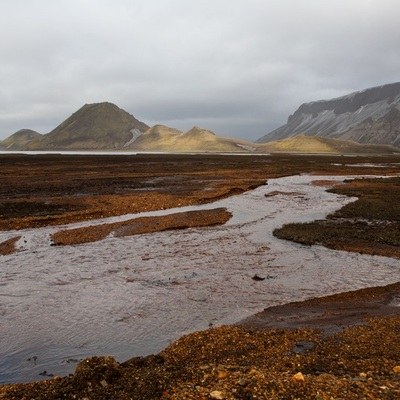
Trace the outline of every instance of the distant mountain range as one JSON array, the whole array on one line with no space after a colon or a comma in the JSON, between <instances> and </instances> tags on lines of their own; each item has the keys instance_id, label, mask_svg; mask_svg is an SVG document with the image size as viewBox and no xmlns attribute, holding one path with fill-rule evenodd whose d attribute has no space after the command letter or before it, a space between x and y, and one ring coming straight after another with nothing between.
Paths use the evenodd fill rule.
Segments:
<instances>
[{"instance_id":1,"label":"distant mountain range","mask_svg":"<svg viewBox=\"0 0 400 400\"><path fill-rule=\"evenodd\" d=\"M392 146L400 146L400 83L396 83L358 92L332 100L326 100L303 104L288 120L287 124L254 142L219 136L207 129L195 127L186 132L161 125L150 127L110 102L86 104L68 118L48 134L43 134L27 129L20 130L0 143L0 149L10 150L77 151L106 151L119 150L149 152L226 152L267 153L277 152L298 153L329 153L333 154L356 153L399 153L400 149Z\"/></svg>"},{"instance_id":2,"label":"distant mountain range","mask_svg":"<svg viewBox=\"0 0 400 400\"><path fill-rule=\"evenodd\" d=\"M367 89L330 100L323 100L302 104L295 113L288 118L287 124L271 132L259 139L257 143L264 143L283 139L301 134L304 135L325 137L371 144L385 144L400 147L400 82Z\"/></svg>"}]
</instances>

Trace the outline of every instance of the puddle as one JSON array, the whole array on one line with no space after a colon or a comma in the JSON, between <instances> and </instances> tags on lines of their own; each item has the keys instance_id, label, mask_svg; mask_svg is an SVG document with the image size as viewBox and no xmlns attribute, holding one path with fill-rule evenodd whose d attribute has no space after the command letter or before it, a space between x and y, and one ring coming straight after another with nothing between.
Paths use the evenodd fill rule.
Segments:
<instances>
[{"instance_id":1,"label":"puddle","mask_svg":"<svg viewBox=\"0 0 400 400\"><path fill-rule=\"evenodd\" d=\"M50 374L65 375L74 371L77 360L92 355L115 355L119 361L160 351L183 334L217 325L236 322L269 306L371 286L391 284L399 280L398 260L331 250L318 246L309 247L276 239L272 234L272 230L288 222L304 222L322 218L354 199L325 192L325 187L311 185L311 181L328 178L302 175L271 180L266 186L207 205L139 214L135 216L163 215L175 212L225 207L234 214L231 220L223 226L170 231L120 238L108 238L103 241L76 246L51 247L50 234L64 227L54 227L0 233L0 242L21 234L19 245L24 249L18 253L1 257L0 282L0 383L46 379ZM100 223L132 219L134 214L96 221ZM94 225L90 222L71 224L67 228ZM330 177L331 180L341 180L349 177ZM264 196L271 192L278 193L273 196ZM255 276L274 279L254 279ZM299 196L287 195L295 191Z\"/></svg>"}]
</instances>

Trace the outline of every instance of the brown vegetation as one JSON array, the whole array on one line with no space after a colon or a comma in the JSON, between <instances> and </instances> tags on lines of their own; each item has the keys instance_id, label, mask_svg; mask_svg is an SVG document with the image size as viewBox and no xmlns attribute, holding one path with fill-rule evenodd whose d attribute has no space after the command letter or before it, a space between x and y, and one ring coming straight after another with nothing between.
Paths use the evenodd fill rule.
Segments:
<instances>
[{"instance_id":1,"label":"brown vegetation","mask_svg":"<svg viewBox=\"0 0 400 400\"><path fill-rule=\"evenodd\" d=\"M349 181L345 184L335 187L329 190L335 193L358 197L356 201L345 206L329 216L327 220L322 220L301 224L292 223L275 230L274 233L277 237L288 240L292 240L306 245L319 244L335 249L378 255L384 255L400 258L400 177L391 178L361 179Z\"/></svg>"},{"instance_id":2,"label":"brown vegetation","mask_svg":"<svg viewBox=\"0 0 400 400\"><path fill-rule=\"evenodd\" d=\"M52 239L55 245L66 245L79 244L98 241L104 239L111 234L114 237L120 237L163 231L173 229L182 229L192 227L210 226L225 223L230 219L231 215L225 208L217 208L210 210L191 211L169 214L164 216L152 217L142 217L114 223L108 223L92 226L58 231L52 235Z\"/></svg>"},{"instance_id":3,"label":"brown vegetation","mask_svg":"<svg viewBox=\"0 0 400 400\"><path fill-rule=\"evenodd\" d=\"M0 243L0 255L5 255L14 253L16 250L16 243L21 237L22 236L19 236L12 238Z\"/></svg>"},{"instance_id":4,"label":"brown vegetation","mask_svg":"<svg viewBox=\"0 0 400 400\"><path fill-rule=\"evenodd\" d=\"M359 168L351 167L360 163L369 164L362 168L362 172L368 174L392 174L398 171L398 157L394 156L349 157L325 156L263 155L149 155L94 155L90 156L70 155L24 155L6 154L0 158L0 230L23 229L29 227L56 225L144 211L150 211L180 206L207 203L257 187L271 178L302 173L329 174L356 174L360 172Z\"/></svg>"}]
</instances>

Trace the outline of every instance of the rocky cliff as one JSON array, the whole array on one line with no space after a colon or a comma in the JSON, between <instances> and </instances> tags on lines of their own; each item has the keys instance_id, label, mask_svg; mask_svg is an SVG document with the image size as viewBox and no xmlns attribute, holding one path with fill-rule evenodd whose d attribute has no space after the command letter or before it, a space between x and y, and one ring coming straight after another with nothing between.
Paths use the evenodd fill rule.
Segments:
<instances>
[{"instance_id":1,"label":"rocky cliff","mask_svg":"<svg viewBox=\"0 0 400 400\"><path fill-rule=\"evenodd\" d=\"M323 100L302 104L296 112L288 118L287 124L260 138L257 142L262 143L278 140L301 134L311 136L320 136L355 141L360 143L385 144L400 146L400 82L367 89L330 100Z\"/></svg>"}]
</instances>

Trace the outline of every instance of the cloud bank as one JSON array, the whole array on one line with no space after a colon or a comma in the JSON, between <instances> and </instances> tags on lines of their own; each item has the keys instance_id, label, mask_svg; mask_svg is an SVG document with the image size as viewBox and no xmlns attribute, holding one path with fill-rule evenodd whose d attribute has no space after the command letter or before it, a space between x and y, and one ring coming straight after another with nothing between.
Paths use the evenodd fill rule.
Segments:
<instances>
[{"instance_id":1,"label":"cloud bank","mask_svg":"<svg viewBox=\"0 0 400 400\"><path fill-rule=\"evenodd\" d=\"M400 80L400 26L398 22L400 3L396 0L302 0L248 0L148 0L36 0L0 0L0 52L0 141L23 127L46 133L50 131L84 104L106 101L113 102L149 125L161 123L184 130L196 125L211 129L218 134L254 140L285 123L287 118L303 102L340 96L353 91Z\"/></svg>"}]
</instances>

